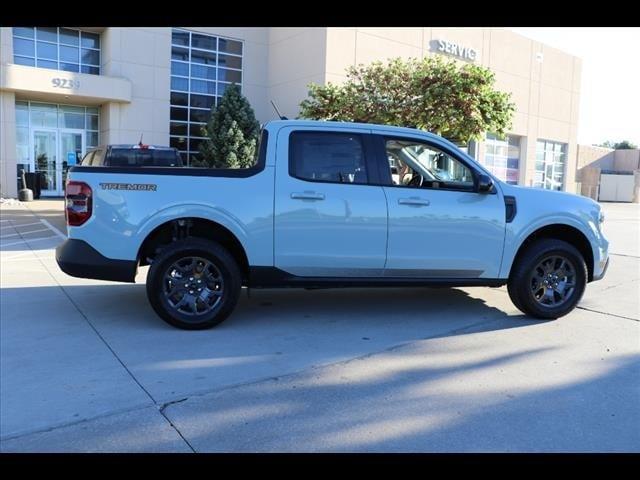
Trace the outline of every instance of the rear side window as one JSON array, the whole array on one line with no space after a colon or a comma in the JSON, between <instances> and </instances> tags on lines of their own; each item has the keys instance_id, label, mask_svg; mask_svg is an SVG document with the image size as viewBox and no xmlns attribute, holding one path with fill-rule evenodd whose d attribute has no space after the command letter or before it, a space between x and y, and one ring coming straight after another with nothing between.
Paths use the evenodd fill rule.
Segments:
<instances>
[{"instance_id":1,"label":"rear side window","mask_svg":"<svg viewBox=\"0 0 640 480\"><path fill-rule=\"evenodd\" d=\"M108 157L108 166L123 167L132 167L137 166L142 167L146 166L167 167L182 167L182 161L177 150L160 149L140 149L112 148Z\"/></svg>"},{"instance_id":2,"label":"rear side window","mask_svg":"<svg viewBox=\"0 0 640 480\"><path fill-rule=\"evenodd\" d=\"M319 182L366 184L368 180L362 138L359 134L344 133L299 131L290 133L289 164L290 175L300 179Z\"/></svg>"}]
</instances>

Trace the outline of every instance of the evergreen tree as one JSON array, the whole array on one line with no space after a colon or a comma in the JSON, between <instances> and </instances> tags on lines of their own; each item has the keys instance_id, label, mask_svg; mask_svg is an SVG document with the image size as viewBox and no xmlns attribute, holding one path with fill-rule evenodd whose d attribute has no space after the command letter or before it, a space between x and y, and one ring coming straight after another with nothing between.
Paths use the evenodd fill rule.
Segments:
<instances>
[{"instance_id":1,"label":"evergreen tree","mask_svg":"<svg viewBox=\"0 0 640 480\"><path fill-rule=\"evenodd\" d=\"M228 86L217 107L213 106L209 121L203 129L203 133L207 138L200 146L201 161L192 162L192 165L213 168L246 168L254 165L257 144L260 130L260 126L248 101L241 93L238 85L234 84Z\"/></svg>"}]
</instances>

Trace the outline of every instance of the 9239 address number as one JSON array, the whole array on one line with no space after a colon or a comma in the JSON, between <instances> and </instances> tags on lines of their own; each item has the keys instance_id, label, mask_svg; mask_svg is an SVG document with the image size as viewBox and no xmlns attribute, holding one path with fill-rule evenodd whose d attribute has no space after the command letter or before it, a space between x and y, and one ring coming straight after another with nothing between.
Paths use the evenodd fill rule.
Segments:
<instances>
[{"instance_id":1,"label":"9239 address number","mask_svg":"<svg viewBox=\"0 0 640 480\"><path fill-rule=\"evenodd\" d=\"M70 89L80 89L80 80L72 80L61 78L56 77L51 80L53 87L57 88Z\"/></svg>"}]
</instances>

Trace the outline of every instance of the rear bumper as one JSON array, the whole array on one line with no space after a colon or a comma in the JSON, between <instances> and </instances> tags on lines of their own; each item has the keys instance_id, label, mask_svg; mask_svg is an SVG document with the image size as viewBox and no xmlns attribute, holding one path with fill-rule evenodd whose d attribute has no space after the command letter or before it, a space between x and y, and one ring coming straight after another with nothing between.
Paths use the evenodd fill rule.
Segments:
<instances>
[{"instance_id":1,"label":"rear bumper","mask_svg":"<svg viewBox=\"0 0 640 480\"><path fill-rule=\"evenodd\" d=\"M111 259L104 256L83 240L75 239L68 239L56 248L56 260L62 271L74 277L127 282L134 283L138 265L137 261Z\"/></svg>"}]
</instances>

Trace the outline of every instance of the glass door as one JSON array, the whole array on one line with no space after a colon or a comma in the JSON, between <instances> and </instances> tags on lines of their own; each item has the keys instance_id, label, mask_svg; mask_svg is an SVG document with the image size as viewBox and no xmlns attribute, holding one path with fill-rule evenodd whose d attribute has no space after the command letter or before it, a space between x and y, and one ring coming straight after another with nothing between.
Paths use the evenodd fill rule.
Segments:
<instances>
[{"instance_id":1,"label":"glass door","mask_svg":"<svg viewBox=\"0 0 640 480\"><path fill-rule=\"evenodd\" d=\"M35 172L41 174L42 178L41 191L42 195L61 195L60 181L58 173L59 170L57 166L58 160L57 130L49 130L37 129L33 131L33 137L34 160Z\"/></svg>"},{"instance_id":2,"label":"glass door","mask_svg":"<svg viewBox=\"0 0 640 480\"><path fill-rule=\"evenodd\" d=\"M85 133L83 130L71 129L60 129L60 167L59 169L61 190L60 195L62 195L64 191L68 169L78 163L82 157L85 149Z\"/></svg>"}]
</instances>

